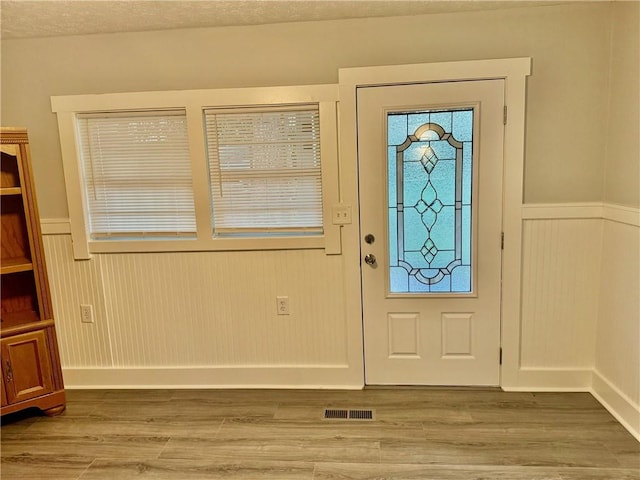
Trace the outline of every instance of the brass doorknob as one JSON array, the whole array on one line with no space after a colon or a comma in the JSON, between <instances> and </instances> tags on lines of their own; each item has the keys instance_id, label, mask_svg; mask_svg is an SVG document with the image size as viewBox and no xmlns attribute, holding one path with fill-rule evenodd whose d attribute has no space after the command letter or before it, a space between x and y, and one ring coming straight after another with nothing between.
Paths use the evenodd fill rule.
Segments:
<instances>
[{"instance_id":1,"label":"brass doorknob","mask_svg":"<svg viewBox=\"0 0 640 480\"><path fill-rule=\"evenodd\" d=\"M371 254L367 254L364 258L366 264L373 266L375 265L377 261L375 255Z\"/></svg>"}]
</instances>

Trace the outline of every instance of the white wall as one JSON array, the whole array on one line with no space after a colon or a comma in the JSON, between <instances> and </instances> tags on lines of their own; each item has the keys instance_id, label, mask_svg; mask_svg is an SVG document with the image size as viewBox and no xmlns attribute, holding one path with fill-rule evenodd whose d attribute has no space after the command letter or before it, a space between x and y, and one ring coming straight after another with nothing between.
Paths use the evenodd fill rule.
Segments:
<instances>
[{"instance_id":1,"label":"white wall","mask_svg":"<svg viewBox=\"0 0 640 480\"><path fill-rule=\"evenodd\" d=\"M43 218L68 218L56 120L50 109L50 95L254 86L337 83L338 68L365 66L519 57L533 57L533 73L528 82L528 96L525 193L526 202L573 202L602 200L602 174L605 144L598 135L590 135L594 124L606 117L608 67L610 6L605 3L575 3L568 5L515 8L478 12L254 26L8 40L2 40L2 123L8 125L23 125L29 128L37 189Z\"/></svg>"},{"instance_id":2,"label":"white wall","mask_svg":"<svg viewBox=\"0 0 640 480\"><path fill-rule=\"evenodd\" d=\"M612 6L611 19L612 23L610 49L609 103L608 103L606 152L604 168L604 200L610 203L640 207L640 143L639 139L640 121L640 2L617 2Z\"/></svg>"}]
</instances>

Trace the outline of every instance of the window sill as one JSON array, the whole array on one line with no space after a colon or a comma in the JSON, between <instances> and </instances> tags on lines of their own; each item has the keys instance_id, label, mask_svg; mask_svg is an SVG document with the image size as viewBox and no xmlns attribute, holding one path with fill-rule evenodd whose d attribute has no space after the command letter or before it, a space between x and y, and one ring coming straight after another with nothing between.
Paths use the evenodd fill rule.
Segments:
<instances>
[{"instance_id":1,"label":"window sill","mask_svg":"<svg viewBox=\"0 0 640 480\"><path fill-rule=\"evenodd\" d=\"M235 251L270 250L321 249L325 248L325 235L294 237L248 238L230 238L163 240L110 240L90 241L88 245L90 253L132 253L165 252L206 251Z\"/></svg>"}]
</instances>

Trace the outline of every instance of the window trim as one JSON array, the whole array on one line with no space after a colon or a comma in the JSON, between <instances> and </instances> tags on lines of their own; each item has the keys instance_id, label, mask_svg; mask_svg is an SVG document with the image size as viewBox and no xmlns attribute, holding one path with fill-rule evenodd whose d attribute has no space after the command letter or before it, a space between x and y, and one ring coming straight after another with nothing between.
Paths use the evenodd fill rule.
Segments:
<instances>
[{"instance_id":1,"label":"window trim","mask_svg":"<svg viewBox=\"0 0 640 480\"><path fill-rule=\"evenodd\" d=\"M57 114L74 256L75 259L90 259L92 253L193 251L265 250L284 249L324 249L326 254L341 254L341 227L332 223L332 205L339 205L337 106L339 89L337 84L198 90L163 91L85 95L51 96L52 111ZM207 108L223 108L293 106L303 104L318 104L321 129L321 162L323 217L323 235L234 238L219 238L211 235L209 177L206 153L206 137L203 112ZM88 231L87 203L83 184L79 144L77 136L77 115L98 112L160 110L184 109L186 113L193 182L197 234L195 239L181 240L92 240Z\"/></svg>"}]
</instances>

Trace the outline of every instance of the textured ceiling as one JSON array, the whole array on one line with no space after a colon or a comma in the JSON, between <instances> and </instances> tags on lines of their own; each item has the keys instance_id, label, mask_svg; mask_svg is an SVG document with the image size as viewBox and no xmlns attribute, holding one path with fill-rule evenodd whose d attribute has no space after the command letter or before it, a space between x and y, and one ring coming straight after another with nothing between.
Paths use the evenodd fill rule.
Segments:
<instances>
[{"instance_id":1,"label":"textured ceiling","mask_svg":"<svg viewBox=\"0 0 640 480\"><path fill-rule=\"evenodd\" d=\"M424 0L35 0L0 0L1 16L0 22L2 38L21 38L170 29L181 28L249 25L291 22L438 13L518 7L562 2L528 1L446 1Z\"/></svg>"}]
</instances>

